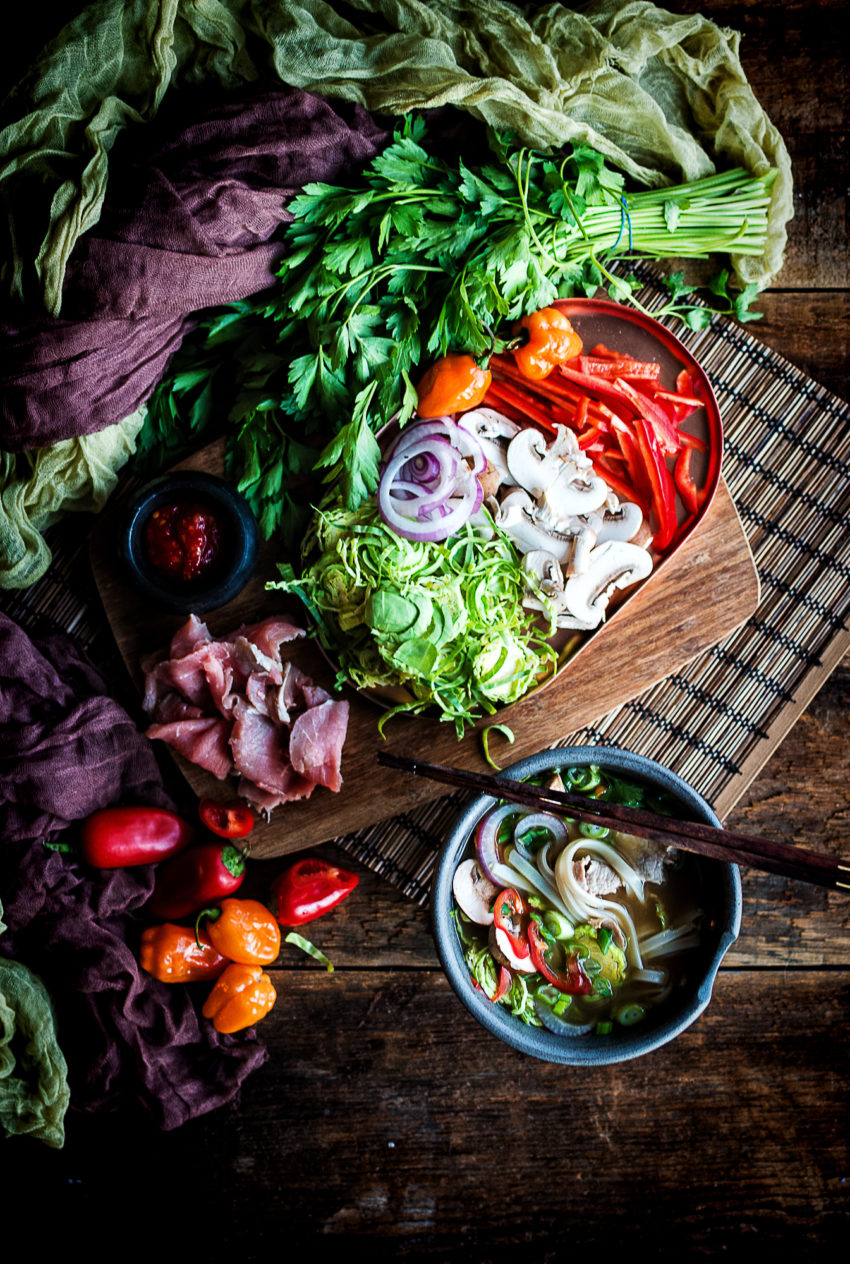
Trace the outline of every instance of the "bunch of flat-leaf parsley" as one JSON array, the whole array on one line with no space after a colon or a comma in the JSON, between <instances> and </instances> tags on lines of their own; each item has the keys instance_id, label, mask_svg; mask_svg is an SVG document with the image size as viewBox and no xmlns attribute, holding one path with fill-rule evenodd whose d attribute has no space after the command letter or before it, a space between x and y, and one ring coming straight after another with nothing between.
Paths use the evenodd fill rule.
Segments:
<instances>
[{"instance_id":1,"label":"bunch of flat-leaf parsley","mask_svg":"<svg viewBox=\"0 0 850 1264\"><path fill-rule=\"evenodd\" d=\"M386 149L365 169L355 188L310 183L289 205L295 217L284 233L287 250L276 295L234 305L204 321L178 354L151 401L141 450L171 446L188 430L196 435L225 411L232 426L228 442L228 466L257 514L266 537L280 529L290 546L299 536L310 495L309 478L320 479L351 509L376 487L379 457L375 433L394 414L406 421L417 403L414 381L424 364L452 349L482 354L518 318L563 297L592 294L605 285L611 298L638 305L635 280L622 271L622 261L640 257L699 258L718 252L762 253L773 172L756 179L739 169L665 190L626 192L624 177L588 146L573 146L566 155L546 156L491 133L491 160L476 168L429 155L424 120L410 116ZM661 314L672 312L694 328L709 323L713 309L692 301L692 290L676 273L669 279L670 301ZM756 287L730 296L727 271L713 288L720 309L746 321Z\"/></svg>"}]
</instances>

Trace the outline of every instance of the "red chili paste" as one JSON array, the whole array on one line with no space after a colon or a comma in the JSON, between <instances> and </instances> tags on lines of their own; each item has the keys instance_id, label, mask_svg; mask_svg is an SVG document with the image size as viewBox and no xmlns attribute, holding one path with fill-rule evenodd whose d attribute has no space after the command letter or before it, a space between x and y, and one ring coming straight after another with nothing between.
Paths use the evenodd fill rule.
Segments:
<instances>
[{"instance_id":1,"label":"red chili paste","mask_svg":"<svg viewBox=\"0 0 850 1264\"><path fill-rule=\"evenodd\" d=\"M221 521L209 507L196 502L188 503L183 502L162 506L154 511L145 528L144 539L149 560L156 570L169 578L190 581L202 577L219 558L222 541Z\"/></svg>"}]
</instances>

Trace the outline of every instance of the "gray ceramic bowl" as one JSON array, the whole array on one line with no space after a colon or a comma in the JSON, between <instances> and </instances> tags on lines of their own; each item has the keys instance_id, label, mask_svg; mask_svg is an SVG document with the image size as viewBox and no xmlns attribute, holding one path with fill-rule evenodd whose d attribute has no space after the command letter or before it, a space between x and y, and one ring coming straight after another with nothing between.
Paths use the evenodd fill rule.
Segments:
<instances>
[{"instance_id":1,"label":"gray ceramic bowl","mask_svg":"<svg viewBox=\"0 0 850 1264\"><path fill-rule=\"evenodd\" d=\"M187 470L159 477L146 486L129 507L123 521L117 542L120 557L135 587L156 607L178 613L205 613L224 605L238 594L251 576L256 562L259 541L257 523L244 497L228 482L211 474ZM222 545L217 562L202 576L189 582L166 577L152 565L147 555L144 539L145 528L155 510L172 503L197 503L208 508L217 516L222 528Z\"/></svg>"},{"instance_id":2,"label":"gray ceramic bowl","mask_svg":"<svg viewBox=\"0 0 850 1264\"><path fill-rule=\"evenodd\" d=\"M464 1005L487 1030L517 1050L544 1060L571 1065L604 1065L628 1060L647 1054L675 1038L696 1020L709 1003L715 976L726 952L738 936L741 918L741 885L737 866L695 856L699 869L705 924L702 947L693 951L684 986L636 1026L615 1027L610 1036L562 1036L521 1022L503 1005L493 1003L473 987L451 915L453 905L452 880L457 865L463 857L477 821L497 800L480 795L460 814L441 852L431 890L432 927L439 956L447 977ZM538 753L502 771L506 776L519 780L560 768L595 764L626 779L634 779L673 794L682 805L684 816L718 826L719 820L705 800L677 775L647 758L621 750L598 747L563 747Z\"/></svg>"}]
</instances>

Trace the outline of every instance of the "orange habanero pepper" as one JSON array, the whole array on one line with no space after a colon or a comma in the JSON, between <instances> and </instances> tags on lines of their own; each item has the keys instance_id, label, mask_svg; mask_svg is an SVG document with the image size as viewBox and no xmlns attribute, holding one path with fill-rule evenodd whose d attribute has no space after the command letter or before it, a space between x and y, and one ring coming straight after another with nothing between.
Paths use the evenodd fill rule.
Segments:
<instances>
[{"instance_id":1,"label":"orange habanero pepper","mask_svg":"<svg viewBox=\"0 0 850 1264\"><path fill-rule=\"evenodd\" d=\"M515 361L520 372L529 380L541 380L547 377L557 365L564 363L582 352L582 341L563 312L554 307L545 307L521 319L517 328L526 330L528 334L527 342L513 351Z\"/></svg>"},{"instance_id":2,"label":"orange habanero pepper","mask_svg":"<svg viewBox=\"0 0 850 1264\"><path fill-rule=\"evenodd\" d=\"M272 1008L276 999L276 993L269 976L258 966L235 963L229 965L215 984L202 1009L203 1016L212 1020L215 1030L223 1034L229 1034L251 1026L262 1019Z\"/></svg>"},{"instance_id":3,"label":"orange habanero pepper","mask_svg":"<svg viewBox=\"0 0 850 1264\"><path fill-rule=\"evenodd\" d=\"M184 983L215 979L222 973L228 963L228 959L214 948L205 932L201 931L196 939L195 930L191 927L178 926L172 922L148 927L142 932L139 959L141 967L160 981L167 983Z\"/></svg>"},{"instance_id":4,"label":"orange habanero pepper","mask_svg":"<svg viewBox=\"0 0 850 1264\"><path fill-rule=\"evenodd\" d=\"M492 375L489 369L483 367L469 354L450 354L436 361L425 373L418 386L417 414L420 418L431 419L471 409L481 404L492 382Z\"/></svg>"},{"instance_id":5,"label":"orange habanero pepper","mask_svg":"<svg viewBox=\"0 0 850 1264\"><path fill-rule=\"evenodd\" d=\"M246 965L265 965L275 960L280 952L281 934L280 925L268 908L257 900L228 898L223 900L217 907L204 910L198 918L207 917L206 930L213 947L224 956L235 962Z\"/></svg>"}]
</instances>

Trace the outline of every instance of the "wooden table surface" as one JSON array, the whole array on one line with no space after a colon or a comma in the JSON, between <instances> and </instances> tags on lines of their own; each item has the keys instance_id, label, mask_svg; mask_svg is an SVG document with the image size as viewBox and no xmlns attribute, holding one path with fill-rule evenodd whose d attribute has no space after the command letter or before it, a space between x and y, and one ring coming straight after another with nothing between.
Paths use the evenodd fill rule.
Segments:
<instances>
[{"instance_id":1,"label":"wooden table surface","mask_svg":"<svg viewBox=\"0 0 850 1264\"><path fill-rule=\"evenodd\" d=\"M740 1256L746 1249L813 1260L843 1240L848 1225L847 1024L850 995L850 901L844 896L745 871L743 932L721 971L710 1009L683 1037L641 1061L579 1074L525 1058L487 1036L457 1001L438 967L426 913L363 868L356 893L311 933L337 966L333 975L292 956L273 972L279 1003L259 1030L271 1057L246 1083L236 1103L167 1135L125 1117L68 1117L65 1149L55 1153L27 1140L1 1147L2 1161L41 1196L51 1223L115 1249L150 1239L166 1261L191 1242L194 1258L207 1259L328 1258L356 1243L376 1258L566 1260L569 1248L625 1248L643 1241L655 1259ZM847 113L846 5L839 0L671 0L674 11L700 12L743 32L742 60L753 89L789 144L796 181L796 208L784 271L760 304L765 319L748 329L843 398L850 399L848 360ZM850 661L846 658L774 755L727 823L738 828L847 855L850 820ZM282 862L257 862L250 880L260 891Z\"/></svg>"}]
</instances>

